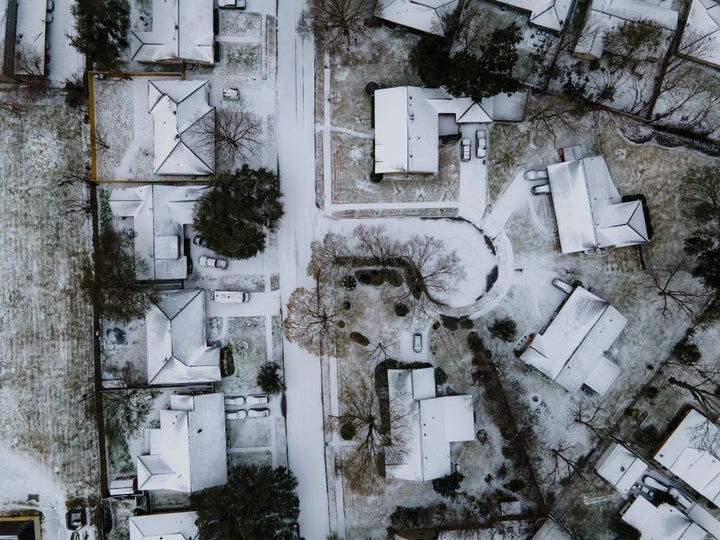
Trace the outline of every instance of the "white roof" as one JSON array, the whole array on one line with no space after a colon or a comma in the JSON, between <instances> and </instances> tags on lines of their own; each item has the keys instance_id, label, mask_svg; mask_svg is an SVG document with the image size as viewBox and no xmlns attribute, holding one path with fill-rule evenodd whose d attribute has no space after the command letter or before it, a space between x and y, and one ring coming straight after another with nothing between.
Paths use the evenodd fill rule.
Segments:
<instances>
[{"instance_id":1,"label":"white roof","mask_svg":"<svg viewBox=\"0 0 720 540\"><path fill-rule=\"evenodd\" d=\"M691 6L678 52L720 68L720 3L714 0L693 0Z\"/></svg>"},{"instance_id":2,"label":"white roof","mask_svg":"<svg viewBox=\"0 0 720 540\"><path fill-rule=\"evenodd\" d=\"M220 393L192 396L193 410L160 410L160 428L145 430L150 442L149 454L137 456L138 490L166 490L190 493L214 486L226 484L227 480L227 466L224 409L224 396Z\"/></svg>"},{"instance_id":3,"label":"white roof","mask_svg":"<svg viewBox=\"0 0 720 540\"><path fill-rule=\"evenodd\" d=\"M16 31L14 74L44 75L45 68L46 36L46 0L17 0ZM3 41L5 34L5 24L2 28Z\"/></svg>"},{"instance_id":4,"label":"white roof","mask_svg":"<svg viewBox=\"0 0 720 540\"><path fill-rule=\"evenodd\" d=\"M203 291L198 289L184 289L158 292L157 302L146 313L147 357L148 385L168 385L220 381L219 348L207 346L204 295Z\"/></svg>"},{"instance_id":5,"label":"white roof","mask_svg":"<svg viewBox=\"0 0 720 540\"><path fill-rule=\"evenodd\" d=\"M720 431L717 425L711 422L697 411L692 408L655 455L654 459L709 500L716 504L720 503L720 445Z\"/></svg>"},{"instance_id":6,"label":"white roof","mask_svg":"<svg viewBox=\"0 0 720 540\"><path fill-rule=\"evenodd\" d=\"M642 540L705 540L706 532L699 526L691 521L677 508L665 503L661 504L657 507L643 497L637 497L622 516L622 520L640 531Z\"/></svg>"},{"instance_id":7,"label":"white roof","mask_svg":"<svg viewBox=\"0 0 720 540\"><path fill-rule=\"evenodd\" d=\"M396 427L391 437L397 444L398 448L386 447L386 470L389 476L401 479L425 481L444 476L451 473L450 450L450 443L471 440L475 437L472 395L435 398L434 368L424 368L416 370L388 370L389 395L391 415L397 418L404 418L408 421L401 427Z\"/></svg>"},{"instance_id":8,"label":"white roof","mask_svg":"<svg viewBox=\"0 0 720 540\"><path fill-rule=\"evenodd\" d=\"M552 518L548 518L543 524L542 526L532 538L532 540L572 540L571 536Z\"/></svg>"},{"instance_id":9,"label":"white roof","mask_svg":"<svg viewBox=\"0 0 720 540\"><path fill-rule=\"evenodd\" d=\"M172 513L156 514L140 516L131 516L129 519L129 540L195 540L199 538L199 533L195 523L198 516L196 512L176 512Z\"/></svg>"},{"instance_id":10,"label":"white roof","mask_svg":"<svg viewBox=\"0 0 720 540\"><path fill-rule=\"evenodd\" d=\"M155 174L180 175L206 175L213 174L215 167L214 145L207 143L207 136L203 134L202 122L214 122L214 108L208 104L208 81L192 80L173 80L150 81L148 85L149 99L149 111L153 117L154 141L154 160Z\"/></svg>"},{"instance_id":11,"label":"white roof","mask_svg":"<svg viewBox=\"0 0 720 540\"><path fill-rule=\"evenodd\" d=\"M379 0L375 12L376 16L394 23L435 35L444 35L443 17L456 8L458 0Z\"/></svg>"},{"instance_id":12,"label":"white roof","mask_svg":"<svg viewBox=\"0 0 720 540\"><path fill-rule=\"evenodd\" d=\"M641 201L621 202L621 198L613 183L603 156L596 156L549 165L548 170L551 193L556 216L562 252L568 253L606 247L617 247L641 244L649 240Z\"/></svg>"},{"instance_id":13,"label":"white roof","mask_svg":"<svg viewBox=\"0 0 720 540\"><path fill-rule=\"evenodd\" d=\"M592 383L602 377L596 387L607 389L614 379L607 379L609 370L604 366L600 374L595 370L600 363L610 361L603 358L603 354L612 345L627 323L627 319L608 303L581 287L576 287L544 332L536 334L520 358L539 370L569 391L576 392L583 384Z\"/></svg>"},{"instance_id":14,"label":"white roof","mask_svg":"<svg viewBox=\"0 0 720 540\"><path fill-rule=\"evenodd\" d=\"M595 467L596 472L603 478L614 486L623 496L627 497L632 486L645 474L649 467L641 458L622 445L613 442L606 450L598 461Z\"/></svg>"},{"instance_id":15,"label":"white roof","mask_svg":"<svg viewBox=\"0 0 720 540\"><path fill-rule=\"evenodd\" d=\"M192 186L145 185L140 187L118 188L111 191L109 203L115 217L133 217L135 257L146 262L145 269L138 268L137 278L147 280L170 280L185 279L187 275L187 255L183 243L184 231L183 226L192 223L192 216L195 203L200 196L204 187Z\"/></svg>"},{"instance_id":16,"label":"white roof","mask_svg":"<svg viewBox=\"0 0 720 540\"><path fill-rule=\"evenodd\" d=\"M522 9L531 13L530 18L530 22L535 25L540 27L559 32L563 29L569 17L571 8L573 4L573 0L497 0L498 2Z\"/></svg>"},{"instance_id":17,"label":"white roof","mask_svg":"<svg viewBox=\"0 0 720 540\"><path fill-rule=\"evenodd\" d=\"M213 0L152 0L152 30L148 32L134 31L131 34L132 59L142 62L186 61L210 64L214 64L213 43Z\"/></svg>"}]
</instances>

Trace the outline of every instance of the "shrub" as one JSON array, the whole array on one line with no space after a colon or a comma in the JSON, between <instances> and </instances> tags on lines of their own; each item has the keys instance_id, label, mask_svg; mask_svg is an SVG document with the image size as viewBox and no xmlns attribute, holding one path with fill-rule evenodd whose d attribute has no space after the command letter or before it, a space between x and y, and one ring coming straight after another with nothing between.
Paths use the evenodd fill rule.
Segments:
<instances>
[{"instance_id":1,"label":"shrub","mask_svg":"<svg viewBox=\"0 0 720 540\"><path fill-rule=\"evenodd\" d=\"M491 335L492 336L505 342L511 342L515 340L517 336L517 325L511 317L506 317L501 319L495 319L488 329Z\"/></svg>"},{"instance_id":2,"label":"shrub","mask_svg":"<svg viewBox=\"0 0 720 540\"><path fill-rule=\"evenodd\" d=\"M355 289L357 285L357 281L354 275L347 275L342 278L341 283L346 290L350 291Z\"/></svg>"},{"instance_id":3,"label":"shrub","mask_svg":"<svg viewBox=\"0 0 720 540\"><path fill-rule=\"evenodd\" d=\"M367 346L370 344L370 340L365 336L362 334L358 332L351 332L349 336L351 340L363 346Z\"/></svg>"},{"instance_id":4,"label":"shrub","mask_svg":"<svg viewBox=\"0 0 720 540\"><path fill-rule=\"evenodd\" d=\"M355 437L356 433L356 428L354 424L350 422L346 422L341 425L340 430L340 435L342 439L347 440L351 440Z\"/></svg>"},{"instance_id":5,"label":"shrub","mask_svg":"<svg viewBox=\"0 0 720 540\"><path fill-rule=\"evenodd\" d=\"M459 323L460 328L465 329L472 329L474 328L474 324L472 320L470 319L461 319Z\"/></svg>"},{"instance_id":6,"label":"shrub","mask_svg":"<svg viewBox=\"0 0 720 540\"><path fill-rule=\"evenodd\" d=\"M448 379L448 377L446 373L443 369L438 367L434 371L435 375L435 379L436 385L442 385L446 383Z\"/></svg>"},{"instance_id":7,"label":"shrub","mask_svg":"<svg viewBox=\"0 0 720 540\"><path fill-rule=\"evenodd\" d=\"M661 438L657 428L653 425L649 425L636 430L633 435L633 438L637 445L645 449L650 451L656 448L661 443Z\"/></svg>"},{"instance_id":8,"label":"shrub","mask_svg":"<svg viewBox=\"0 0 720 540\"><path fill-rule=\"evenodd\" d=\"M409 312L409 308L405 304L401 303L397 303L395 306L395 314L400 317L402 317L406 316Z\"/></svg>"},{"instance_id":9,"label":"shrub","mask_svg":"<svg viewBox=\"0 0 720 540\"><path fill-rule=\"evenodd\" d=\"M229 345L223 346L220 351L220 364L221 376L225 377L233 375L235 371L234 364L232 349Z\"/></svg>"},{"instance_id":10,"label":"shrub","mask_svg":"<svg viewBox=\"0 0 720 540\"><path fill-rule=\"evenodd\" d=\"M693 365L698 363L701 359L702 355L697 345L689 342L687 336L674 345L671 353L682 363L686 365Z\"/></svg>"},{"instance_id":11,"label":"shrub","mask_svg":"<svg viewBox=\"0 0 720 540\"><path fill-rule=\"evenodd\" d=\"M653 399L656 398L659 393L659 389L657 387L651 386L647 386L649 387L645 387L642 391L642 394L649 399Z\"/></svg>"},{"instance_id":12,"label":"shrub","mask_svg":"<svg viewBox=\"0 0 720 540\"><path fill-rule=\"evenodd\" d=\"M668 493L664 491L656 491L653 496L652 502L656 507L662 504L668 504L676 507L677 502L675 498Z\"/></svg>"},{"instance_id":13,"label":"shrub","mask_svg":"<svg viewBox=\"0 0 720 540\"><path fill-rule=\"evenodd\" d=\"M279 373L280 367L276 362L266 362L261 365L257 375L256 382L265 393L272 394L279 394L285 391L286 387Z\"/></svg>"},{"instance_id":14,"label":"shrub","mask_svg":"<svg viewBox=\"0 0 720 540\"><path fill-rule=\"evenodd\" d=\"M516 492L520 491L525 488L526 485L524 481L520 479L513 479L503 486L507 489L512 492Z\"/></svg>"},{"instance_id":15,"label":"shrub","mask_svg":"<svg viewBox=\"0 0 720 540\"><path fill-rule=\"evenodd\" d=\"M612 524L612 529L621 540L639 540L641 537L641 533L636 529L622 520L619 516L616 516Z\"/></svg>"},{"instance_id":16,"label":"shrub","mask_svg":"<svg viewBox=\"0 0 720 540\"><path fill-rule=\"evenodd\" d=\"M457 471L440 478L434 479L432 483L434 491L443 496L453 498L457 496L457 492L464 477L462 474Z\"/></svg>"}]
</instances>

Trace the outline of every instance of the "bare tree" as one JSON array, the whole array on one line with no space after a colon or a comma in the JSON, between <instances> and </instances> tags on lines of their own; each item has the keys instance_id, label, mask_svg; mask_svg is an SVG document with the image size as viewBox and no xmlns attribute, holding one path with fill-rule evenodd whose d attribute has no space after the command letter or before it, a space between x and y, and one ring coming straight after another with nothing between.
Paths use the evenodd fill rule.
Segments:
<instances>
[{"instance_id":1,"label":"bare tree","mask_svg":"<svg viewBox=\"0 0 720 540\"><path fill-rule=\"evenodd\" d=\"M14 69L17 74L35 77L44 77L44 59L43 55L33 48L27 47L19 47L15 52L15 58Z\"/></svg>"},{"instance_id":2,"label":"bare tree","mask_svg":"<svg viewBox=\"0 0 720 540\"><path fill-rule=\"evenodd\" d=\"M374 15L378 0L310 0L300 19L298 26L299 31L308 35L315 35L327 48L333 48L343 45L348 48L357 40L368 37L366 31L365 22Z\"/></svg>"},{"instance_id":3,"label":"bare tree","mask_svg":"<svg viewBox=\"0 0 720 540\"><path fill-rule=\"evenodd\" d=\"M649 271L653 281L653 288L662 299L661 314L663 318L672 317L675 313L675 308L681 313L691 318L696 317L711 298L711 294L704 290L687 290L674 285L679 273L688 273L689 260L683 259L676 263L670 268Z\"/></svg>"},{"instance_id":4,"label":"bare tree","mask_svg":"<svg viewBox=\"0 0 720 540\"><path fill-rule=\"evenodd\" d=\"M680 388L687 390L691 396L708 415L714 418L720 417L720 395L716 381L713 385L708 385L709 380L702 380L698 382L691 382L673 377L668 378L669 383ZM719 375L715 372L715 376Z\"/></svg>"},{"instance_id":5,"label":"bare tree","mask_svg":"<svg viewBox=\"0 0 720 540\"><path fill-rule=\"evenodd\" d=\"M342 357L346 354L348 341L347 333L343 330L346 325L343 316L344 312L332 294L323 294L319 288L309 290L302 287L293 291L287 305L287 312L283 325L286 338L318 356L329 355L337 357Z\"/></svg>"},{"instance_id":6,"label":"bare tree","mask_svg":"<svg viewBox=\"0 0 720 540\"><path fill-rule=\"evenodd\" d=\"M558 444L557 446L543 449L550 454L550 466L549 470L545 475L546 482L550 484L554 484L563 479L568 478L578 467L580 461L572 457L568 454L575 449L576 445L562 444Z\"/></svg>"},{"instance_id":7,"label":"bare tree","mask_svg":"<svg viewBox=\"0 0 720 540\"><path fill-rule=\"evenodd\" d=\"M261 144L262 123L260 119L250 111L246 101L242 98L231 107L216 108L214 115L206 115L199 124L200 136L200 145L214 148L216 159L217 168L221 170L230 170L234 167L235 161L238 156L245 159Z\"/></svg>"},{"instance_id":8,"label":"bare tree","mask_svg":"<svg viewBox=\"0 0 720 540\"><path fill-rule=\"evenodd\" d=\"M720 165L713 166L701 166L688 169L683 176L681 184L683 192L692 204L709 206L710 212L710 217L715 220L717 225L720 225Z\"/></svg>"},{"instance_id":9,"label":"bare tree","mask_svg":"<svg viewBox=\"0 0 720 540\"><path fill-rule=\"evenodd\" d=\"M604 438L609 432L611 427L607 419L607 412L603 406L596 404L590 404L587 400L581 399L574 404L570 410L573 415L573 421L584 426L600 439Z\"/></svg>"}]
</instances>

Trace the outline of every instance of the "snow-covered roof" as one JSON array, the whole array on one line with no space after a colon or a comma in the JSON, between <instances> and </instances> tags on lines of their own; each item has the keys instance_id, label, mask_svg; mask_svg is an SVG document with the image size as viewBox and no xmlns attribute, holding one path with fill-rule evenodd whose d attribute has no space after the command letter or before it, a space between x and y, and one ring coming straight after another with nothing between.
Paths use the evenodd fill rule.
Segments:
<instances>
[{"instance_id":1,"label":"snow-covered roof","mask_svg":"<svg viewBox=\"0 0 720 540\"><path fill-rule=\"evenodd\" d=\"M379 0L374 14L379 18L427 33L444 36L443 18L446 14L452 12L458 4L458 0Z\"/></svg>"},{"instance_id":2,"label":"snow-covered roof","mask_svg":"<svg viewBox=\"0 0 720 540\"><path fill-rule=\"evenodd\" d=\"M474 528L440 531L436 540L527 540L529 532L534 530L537 526L537 521L532 519L527 520L517 519L494 520L493 524L487 525L481 528Z\"/></svg>"},{"instance_id":3,"label":"snow-covered roof","mask_svg":"<svg viewBox=\"0 0 720 540\"><path fill-rule=\"evenodd\" d=\"M716 504L720 503L720 430L716 424L710 421L698 411L691 409L655 455L654 459L709 500Z\"/></svg>"},{"instance_id":4,"label":"snow-covered roof","mask_svg":"<svg viewBox=\"0 0 720 540\"><path fill-rule=\"evenodd\" d=\"M649 468L648 464L642 459L624 446L620 444L613 442L605 451L598 461L595 467L596 472L603 478L614 486L624 497L628 497L630 490L633 486Z\"/></svg>"},{"instance_id":5,"label":"snow-covered roof","mask_svg":"<svg viewBox=\"0 0 720 540\"><path fill-rule=\"evenodd\" d=\"M172 80L150 81L148 85L149 111L153 118L154 158L155 175L208 175L214 173L215 165L214 144L208 144L204 123L214 124L214 108L208 104L208 82L197 80Z\"/></svg>"},{"instance_id":6,"label":"snow-covered roof","mask_svg":"<svg viewBox=\"0 0 720 540\"><path fill-rule=\"evenodd\" d=\"M690 9L679 48L679 53L699 61L710 64L716 67L720 67L720 4L715 0L693 0Z\"/></svg>"},{"instance_id":7,"label":"snow-covered roof","mask_svg":"<svg viewBox=\"0 0 720 540\"><path fill-rule=\"evenodd\" d=\"M171 397L170 409L160 411L160 429L146 429L146 437L149 441L149 454L137 456L138 490L166 490L190 493L214 486L226 484L227 478L226 438L225 432L224 396L220 393L193 396L176 401ZM188 410L188 400L191 408Z\"/></svg>"},{"instance_id":8,"label":"snow-covered roof","mask_svg":"<svg viewBox=\"0 0 720 540\"><path fill-rule=\"evenodd\" d=\"M621 519L641 532L641 538L649 540L704 540L706 536L706 531L686 517L678 508L665 503L655 506L645 498L638 496L625 511Z\"/></svg>"},{"instance_id":9,"label":"snow-covered roof","mask_svg":"<svg viewBox=\"0 0 720 540\"><path fill-rule=\"evenodd\" d=\"M196 527L195 522L198 517L197 512L175 512L173 513L156 514L140 516L131 516L129 519L129 540L197 540L199 536L198 528Z\"/></svg>"},{"instance_id":10,"label":"snow-covered roof","mask_svg":"<svg viewBox=\"0 0 720 540\"><path fill-rule=\"evenodd\" d=\"M401 479L425 481L444 476L451 473L450 452L450 442L470 441L475 437L472 395L461 396L435 397L434 368L424 368L411 370L388 370L388 379L391 416L395 418L405 418L404 425L396 427L390 435L396 447L386 447L386 470L389 476Z\"/></svg>"},{"instance_id":11,"label":"snow-covered roof","mask_svg":"<svg viewBox=\"0 0 720 540\"><path fill-rule=\"evenodd\" d=\"M46 36L46 0L18 0L17 8L15 36L15 53L14 74L19 75L44 75L45 71Z\"/></svg>"},{"instance_id":12,"label":"snow-covered roof","mask_svg":"<svg viewBox=\"0 0 720 540\"><path fill-rule=\"evenodd\" d=\"M187 275L187 253L184 253L184 225L192 223L192 217L194 206L204 187L189 186L146 185L141 187L119 188L111 190L109 202L111 210L116 217L133 217L135 257L146 264L136 266L137 279L150 280L170 280L185 279Z\"/></svg>"},{"instance_id":13,"label":"snow-covered roof","mask_svg":"<svg viewBox=\"0 0 720 540\"><path fill-rule=\"evenodd\" d=\"M585 21L584 28L579 37L574 51L576 55L589 59L599 59L603 51L605 33L627 21L644 21L651 22L659 28L663 28L674 32L677 28L678 18L677 11L662 6L636 0L593 0Z\"/></svg>"},{"instance_id":14,"label":"snow-covered roof","mask_svg":"<svg viewBox=\"0 0 720 540\"><path fill-rule=\"evenodd\" d=\"M530 12L530 23L540 27L558 32L563 29L569 17L573 4L573 0L496 0L500 3L515 7Z\"/></svg>"},{"instance_id":15,"label":"snow-covered roof","mask_svg":"<svg viewBox=\"0 0 720 540\"><path fill-rule=\"evenodd\" d=\"M147 357L148 385L170 385L220 381L219 348L207 346L204 298L204 291L197 289L184 289L158 292L156 302L146 313Z\"/></svg>"},{"instance_id":16,"label":"snow-covered roof","mask_svg":"<svg viewBox=\"0 0 720 540\"><path fill-rule=\"evenodd\" d=\"M576 287L544 332L536 334L520 357L523 361L539 370L569 391L576 392L584 383L597 390L598 388L607 390L619 373L619 367L613 377L609 370L603 369L600 376L613 378L597 380L596 367L602 362L611 362L603 358L603 354L612 345L627 323L627 319L608 303L581 287Z\"/></svg>"},{"instance_id":17,"label":"snow-covered roof","mask_svg":"<svg viewBox=\"0 0 720 540\"><path fill-rule=\"evenodd\" d=\"M572 540L571 536L566 531L554 518L548 518L532 538L532 540Z\"/></svg>"},{"instance_id":18,"label":"snow-covered roof","mask_svg":"<svg viewBox=\"0 0 720 540\"><path fill-rule=\"evenodd\" d=\"M213 43L214 36L213 25L213 0L152 0L152 30L148 32L131 31L131 58L140 62L178 62L183 61L214 64Z\"/></svg>"},{"instance_id":19,"label":"snow-covered roof","mask_svg":"<svg viewBox=\"0 0 720 540\"><path fill-rule=\"evenodd\" d=\"M648 241L648 234L641 201L621 202L621 198L613 183L603 156L595 156L549 165L548 170L551 193L556 216L562 252L569 253L607 247L617 247L641 244Z\"/></svg>"}]
</instances>

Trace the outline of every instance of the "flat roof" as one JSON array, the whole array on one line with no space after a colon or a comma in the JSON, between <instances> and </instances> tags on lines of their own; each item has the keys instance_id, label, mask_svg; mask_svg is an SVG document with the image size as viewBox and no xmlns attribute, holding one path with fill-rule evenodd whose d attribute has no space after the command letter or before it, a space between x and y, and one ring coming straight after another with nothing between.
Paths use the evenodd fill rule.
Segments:
<instances>
[{"instance_id":1,"label":"flat roof","mask_svg":"<svg viewBox=\"0 0 720 540\"><path fill-rule=\"evenodd\" d=\"M437 35L444 35L443 17L457 6L458 0L379 0L374 14L379 18L427 33Z\"/></svg>"},{"instance_id":2,"label":"flat roof","mask_svg":"<svg viewBox=\"0 0 720 540\"><path fill-rule=\"evenodd\" d=\"M686 55L699 61L720 67L720 3L712 0L693 0L690 9L679 47L679 53Z\"/></svg>"},{"instance_id":3,"label":"flat roof","mask_svg":"<svg viewBox=\"0 0 720 540\"><path fill-rule=\"evenodd\" d=\"M17 0L16 38L14 70L15 75L44 75L45 71L46 31L46 0Z\"/></svg>"},{"instance_id":4,"label":"flat roof","mask_svg":"<svg viewBox=\"0 0 720 540\"><path fill-rule=\"evenodd\" d=\"M498 2L515 7L530 12L530 22L537 26L558 32L563 29L569 17L570 11L573 5L573 0L497 0Z\"/></svg>"},{"instance_id":5,"label":"flat roof","mask_svg":"<svg viewBox=\"0 0 720 540\"><path fill-rule=\"evenodd\" d=\"M631 489L638 479L642 477L649 468L648 464L639 457L622 445L613 442L606 450L598 461L595 467L596 472L604 479L613 485L623 496L627 497Z\"/></svg>"},{"instance_id":6,"label":"flat roof","mask_svg":"<svg viewBox=\"0 0 720 540\"><path fill-rule=\"evenodd\" d=\"M158 540L159 537L163 540L195 540L199 533L198 529L195 524L198 517L197 512L174 512L139 516L131 516L129 519L129 540Z\"/></svg>"},{"instance_id":7,"label":"flat roof","mask_svg":"<svg viewBox=\"0 0 720 540\"><path fill-rule=\"evenodd\" d=\"M665 503L656 507L644 497L638 496L622 516L622 520L641 532L642 537L651 540L705 540L707 532L686 517L678 508Z\"/></svg>"}]
</instances>

